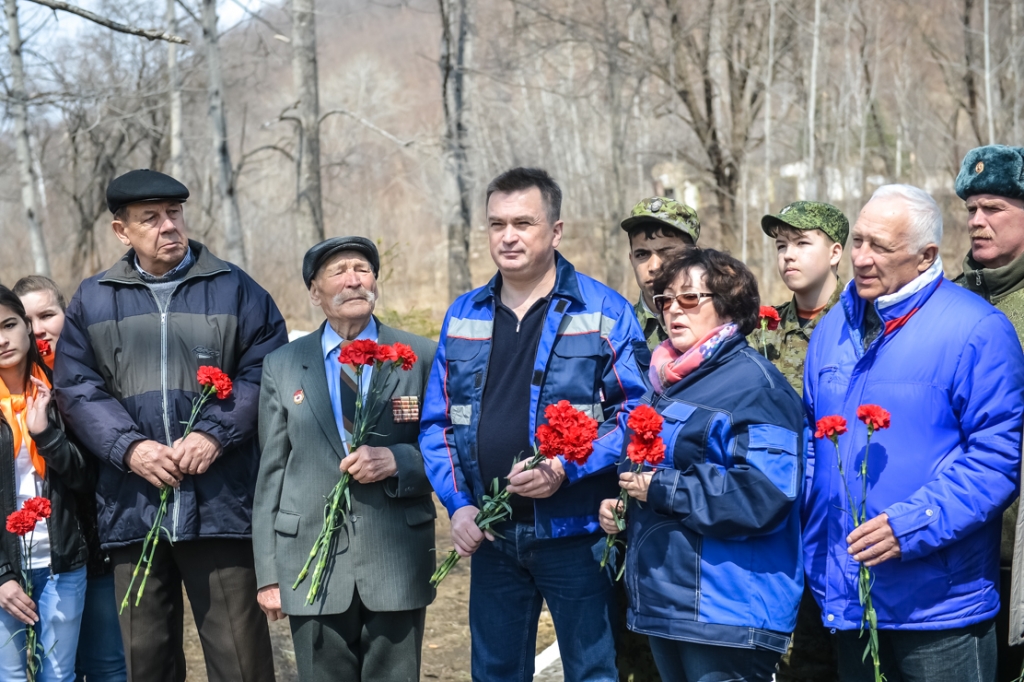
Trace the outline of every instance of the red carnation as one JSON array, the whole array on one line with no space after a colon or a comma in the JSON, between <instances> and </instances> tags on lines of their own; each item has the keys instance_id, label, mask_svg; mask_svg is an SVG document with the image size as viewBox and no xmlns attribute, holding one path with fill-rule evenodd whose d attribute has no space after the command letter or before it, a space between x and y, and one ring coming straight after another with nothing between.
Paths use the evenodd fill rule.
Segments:
<instances>
[{"instance_id":1,"label":"red carnation","mask_svg":"<svg viewBox=\"0 0 1024 682\"><path fill-rule=\"evenodd\" d=\"M544 415L549 423L538 426L536 433L539 453L550 459L561 455L568 461L583 465L593 450L593 442L598 436L598 422L576 409L566 399L545 407Z\"/></svg>"},{"instance_id":2,"label":"red carnation","mask_svg":"<svg viewBox=\"0 0 1024 682\"><path fill-rule=\"evenodd\" d=\"M411 347L405 344L398 342L392 344L397 356L397 360L401 360L401 369L406 371L411 370L417 360L417 356Z\"/></svg>"},{"instance_id":3,"label":"red carnation","mask_svg":"<svg viewBox=\"0 0 1024 682\"><path fill-rule=\"evenodd\" d=\"M660 434L664 419L650 405L639 405L630 415L627 421L627 426L632 432L627 450L627 457L636 464L648 463L652 466L663 462L665 451L665 446Z\"/></svg>"},{"instance_id":4,"label":"red carnation","mask_svg":"<svg viewBox=\"0 0 1024 682\"><path fill-rule=\"evenodd\" d=\"M354 367L360 365L373 365L377 358L378 348L378 343L370 339L363 339L354 341L343 348L339 356L339 362L342 364L347 364Z\"/></svg>"},{"instance_id":5,"label":"red carnation","mask_svg":"<svg viewBox=\"0 0 1024 682\"><path fill-rule=\"evenodd\" d=\"M778 328L780 321L780 317L776 309L770 306L760 306L759 315L761 328L772 332Z\"/></svg>"},{"instance_id":6,"label":"red carnation","mask_svg":"<svg viewBox=\"0 0 1024 682\"><path fill-rule=\"evenodd\" d=\"M878 405L866 404L858 407L857 412L857 418L868 426L870 433L881 429L889 428L891 415L888 411Z\"/></svg>"},{"instance_id":7,"label":"red carnation","mask_svg":"<svg viewBox=\"0 0 1024 682\"><path fill-rule=\"evenodd\" d=\"M53 353L52 348L49 342L45 339L41 338L37 338L36 341L37 349L41 356L45 358L51 356Z\"/></svg>"},{"instance_id":8,"label":"red carnation","mask_svg":"<svg viewBox=\"0 0 1024 682\"><path fill-rule=\"evenodd\" d=\"M834 415L821 418L817 421L816 426L815 439L827 438L835 442L836 439L847 432L847 422L842 416Z\"/></svg>"},{"instance_id":9,"label":"red carnation","mask_svg":"<svg viewBox=\"0 0 1024 682\"><path fill-rule=\"evenodd\" d=\"M6 528L12 534L22 537L34 531L37 521L36 517L30 510L22 509L12 513L7 517Z\"/></svg>"},{"instance_id":10,"label":"red carnation","mask_svg":"<svg viewBox=\"0 0 1024 682\"><path fill-rule=\"evenodd\" d=\"M22 509L33 515L37 520L42 519L48 519L51 514L51 503L49 499L42 497L33 497L24 502Z\"/></svg>"},{"instance_id":11,"label":"red carnation","mask_svg":"<svg viewBox=\"0 0 1024 682\"><path fill-rule=\"evenodd\" d=\"M201 366L197 373L197 379L200 386L215 388L217 398L222 400L228 398L231 394L233 389L233 385L231 380L223 371L216 367L210 366Z\"/></svg>"},{"instance_id":12,"label":"red carnation","mask_svg":"<svg viewBox=\"0 0 1024 682\"><path fill-rule=\"evenodd\" d=\"M374 358L377 363L392 362L397 361L398 357L396 349L390 345L378 345L375 351Z\"/></svg>"}]
</instances>

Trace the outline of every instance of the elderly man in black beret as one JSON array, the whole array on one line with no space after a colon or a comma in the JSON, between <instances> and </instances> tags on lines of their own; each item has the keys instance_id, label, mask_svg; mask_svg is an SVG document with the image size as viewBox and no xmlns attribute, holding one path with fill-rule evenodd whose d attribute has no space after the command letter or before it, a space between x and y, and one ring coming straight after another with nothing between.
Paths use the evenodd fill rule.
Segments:
<instances>
[{"instance_id":1,"label":"elderly man in black beret","mask_svg":"<svg viewBox=\"0 0 1024 682\"><path fill-rule=\"evenodd\" d=\"M379 255L374 243L362 237L335 237L312 247L303 260L303 276L313 304L321 307L327 319L320 329L272 353L265 359L260 407L260 434L263 450L254 510L254 542L260 603L271 619L289 616L298 671L303 682L343 680L357 682L416 682L419 678L420 653L426 608L435 594L428 581L434 569L434 506L418 443L420 407L436 347L435 342L388 327L373 316L378 290ZM351 474L351 508L331 550L328 574L314 603L306 602L309 578L295 591L292 587L321 528L325 501L343 472ZM368 366L358 381L351 369L338 361L342 346L365 338L386 346L400 342L412 347L418 357L411 370L390 373ZM372 434L367 444L351 448L351 428L358 393L385 405L369 429Z\"/></svg>"},{"instance_id":2,"label":"elderly man in black beret","mask_svg":"<svg viewBox=\"0 0 1024 682\"><path fill-rule=\"evenodd\" d=\"M267 621L259 608L251 536L252 503L259 462L257 419L263 357L287 342L286 326L270 295L236 266L215 257L204 245L187 239L183 205L190 192L176 179L151 170L135 170L112 180L106 193L115 235L130 250L108 270L84 281L70 302L55 364L55 394L67 425L98 462L97 501L100 542L112 559L118 603L126 597L145 536L153 524L163 488L170 487L169 505L139 605L134 589L120 615L129 679L135 682L184 682L182 584L188 594L211 682L273 682L274 670ZM219 368L234 381L230 398L207 402L188 437L181 438L200 389L196 371L205 365Z\"/></svg>"}]
</instances>

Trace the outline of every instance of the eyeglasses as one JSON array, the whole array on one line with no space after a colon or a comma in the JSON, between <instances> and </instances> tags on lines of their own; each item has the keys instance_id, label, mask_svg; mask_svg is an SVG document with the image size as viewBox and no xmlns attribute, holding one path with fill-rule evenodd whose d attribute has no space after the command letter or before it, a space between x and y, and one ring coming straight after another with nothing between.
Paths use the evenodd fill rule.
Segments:
<instances>
[{"instance_id":1,"label":"eyeglasses","mask_svg":"<svg viewBox=\"0 0 1024 682\"><path fill-rule=\"evenodd\" d=\"M698 307L703 299L711 298L715 295L711 293L691 292L687 292L674 295L663 294L654 296L653 299L656 307L659 312L663 313L671 307L673 300L677 303L681 309L692 309Z\"/></svg>"}]
</instances>

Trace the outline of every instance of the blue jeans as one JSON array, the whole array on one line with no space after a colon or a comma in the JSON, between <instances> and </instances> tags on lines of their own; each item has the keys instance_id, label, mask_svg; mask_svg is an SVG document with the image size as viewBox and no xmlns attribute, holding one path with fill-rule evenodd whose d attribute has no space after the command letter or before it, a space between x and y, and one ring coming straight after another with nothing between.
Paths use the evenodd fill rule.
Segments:
<instances>
[{"instance_id":1,"label":"blue jeans","mask_svg":"<svg viewBox=\"0 0 1024 682\"><path fill-rule=\"evenodd\" d=\"M554 623L566 682L617 682L613 626L616 596L608 572L601 570L592 548L597 541L593 535L554 539L536 539L533 525L508 523L498 529L506 538L483 543L471 559L470 620L472 660L472 677L475 682L529 682L533 679L537 629L542 601L546 601Z\"/></svg>"},{"instance_id":2,"label":"blue jeans","mask_svg":"<svg viewBox=\"0 0 1024 682\"><path fill-rule=\"evenodd\" d=\"M76 666L76 682L126 682L127 677L125 657L118 617L118 608L114 588L114 574L110 574L88 579L87 584L81 633L78 642Z\"/></svg>"},{"instance_id":3,"label":"blue jeans","mask_svg":"<svg viewBox=\"0 0 1024 682\"><path fill-rule=\"evenodd\" d=\"M41 650L45 653L36 682L73 682L75 673L75 656L85 599L86 581L86 568L51 576L49 568L37 569L30 572L33 587L32 600L36 603L39 620L35 625ZM26 678L25 625L0 608L0 643L8 642L0 648L0 680L7 682L20 682Z\"/></svg>"},{"instance_id":4,"label":"blue jeans","mask_svg":"<svg viewBox=\"0 0 1024 682\"><path fill-rule=\"evenodd\" d=\"M997 647L994 619L963 628L944 630L879 630L879 654L881 671L888 682L996 682ZM871 655L863 664L861 659L867 643L867 632L862 639L857 630L838 632L838 657L841 682L873 682L874 678Z\"/></svg>"},{"instance_id":5,"label":"blue jeans","mask_svg":"<svg viewBox=\"0 0 1024 682\"><path fill-rule=\"evenodd\" d=\"M651 649L662 680L676 682L771 682L782 654L761 648L747 649L673 640L655 636L649 636Z\"/></svg>"}]
</instances>

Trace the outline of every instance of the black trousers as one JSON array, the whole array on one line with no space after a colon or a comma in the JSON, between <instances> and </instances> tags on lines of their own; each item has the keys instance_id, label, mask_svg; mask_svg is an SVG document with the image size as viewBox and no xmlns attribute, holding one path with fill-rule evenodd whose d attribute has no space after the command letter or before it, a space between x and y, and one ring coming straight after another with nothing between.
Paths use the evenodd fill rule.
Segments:
<instances>
[{"instance_id":1,"label":"black trousers","mask_svg":"<svg viewBox=\"0 0 1024 682\"><path fill-rule=\"evenodd\" d=\"M313 616L289 616L298 673L300 682L419 682L420 667L426 608L393 612L370 612L362 603L356 590L351 606L344 613Z\"/></svg>"},{"instance_id":2,"label":"black trousers","mask_svg":"<svg viewBox=\"0 0 1024 682\"><path fill-rule=\"evenodd\" d=\"M1019 678L1024 668L1024 645L1011 646L1008 641L1011 585L1011 567L1000 567L1000 610L996 618L996 630L998 658L997 673L997 682L1013 682Z\"/></svg>"},{"instance_id":3,"label":"black trousers","mask_svg":"<svg viewBox=\"0 0 1024 682\"><path fill-rule=\"evenodd\" d=\"M135 607L135 594L142 576L137 580L129 604L119 616L129 678L131 682L184 682L187 677L183 648L183 585L188 595L204 654L209 682L275 682L274 664L267 620L256 600L257 589L251 540L209 539L174 543L160 541L141 602ZM111 551L118 609L126 593L142 548L141 543Z\"/></svg>"}]
</instances>

